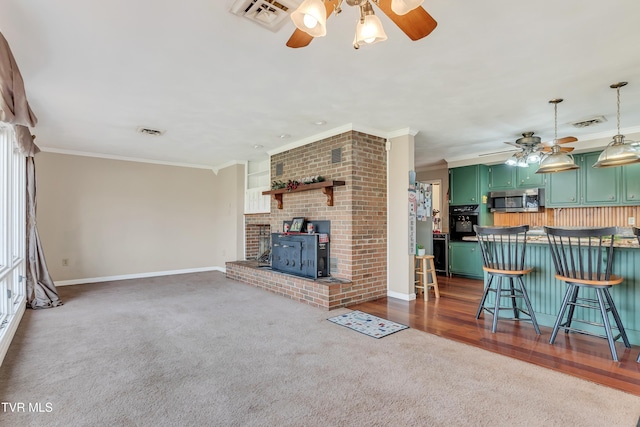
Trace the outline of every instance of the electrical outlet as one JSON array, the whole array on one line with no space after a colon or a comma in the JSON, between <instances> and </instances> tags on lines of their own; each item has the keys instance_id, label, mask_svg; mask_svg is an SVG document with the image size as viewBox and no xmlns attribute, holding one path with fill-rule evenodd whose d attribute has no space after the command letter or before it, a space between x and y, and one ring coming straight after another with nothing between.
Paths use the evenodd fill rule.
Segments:
<instances>
[{"instance_id":1,"label":"electrical outlet","mask_svg":"<svg viewBox=\"0 0 640 427\"><path fill-rule=\"evenodd\" d=\"M62 265L63 267L67 267L69 264L69 259L65 259L67 258L63 259L62 260Z\"/></svg>"},{"instance_id":2,"label":"electrical outlet","mask_svg":"<svg viewBox=\"0 0 640 427\"><path fill-rule=\"evenodd\" d=\"M635 217L628 217L628 225L635 225Z\"/></svg>"}]
</instances>

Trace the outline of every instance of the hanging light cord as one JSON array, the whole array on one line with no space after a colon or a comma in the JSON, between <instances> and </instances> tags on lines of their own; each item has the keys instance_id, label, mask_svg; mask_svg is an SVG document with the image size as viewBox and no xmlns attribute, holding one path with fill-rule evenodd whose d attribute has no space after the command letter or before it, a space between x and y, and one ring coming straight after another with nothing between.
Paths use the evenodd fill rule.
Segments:
<instances>
[{"instance_id":1,"label":"hanging light cord","mask_svg":"<svg viewBox=\"0 0 640 427\"><path fill-rule=\"evenodd\" d=\"M554 129L554 144L558 143L557 142L557 103L554 103L554 124L555 122Z\"/></svg>"},{"instance_id":2,"label":"hanging light cord","mask_svg":"<svg viewBox=\"0 0 640 427\"><path fill-rule=\"evenodd\" d=\"M617 133L619 136L620 132L620 88L619 86L616 88L617 92Z\"/></svg>"}]
</instances>

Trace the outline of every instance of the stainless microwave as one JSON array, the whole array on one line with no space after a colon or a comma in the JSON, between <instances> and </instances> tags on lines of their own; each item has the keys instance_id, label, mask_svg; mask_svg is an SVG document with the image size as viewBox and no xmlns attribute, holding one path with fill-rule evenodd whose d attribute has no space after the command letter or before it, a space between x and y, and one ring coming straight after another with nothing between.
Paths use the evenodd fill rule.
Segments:
<instances>
[{"instance_id":1,"label":"stainless microwave","mask_svg":"<svg viewBox=\"0 0 640 427\"><path fill-rule=\"evenodd\" d=\"M545 205L544 196L544 188L534 188L530 189L511 190L496 192L490 192L488 199L488 208L493 212L537 212L543 210Z\"/></svg>"}]
</instances>

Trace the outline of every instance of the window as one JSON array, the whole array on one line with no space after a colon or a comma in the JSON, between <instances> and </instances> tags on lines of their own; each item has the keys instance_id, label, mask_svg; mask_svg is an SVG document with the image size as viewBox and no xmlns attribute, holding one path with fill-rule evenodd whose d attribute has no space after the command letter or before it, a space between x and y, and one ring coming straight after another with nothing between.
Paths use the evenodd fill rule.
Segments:
<instances>
[{"instance_id":1,"label":"window","mask_svg":"<svg viewBox=\"0 0 640 427\"><path fill-rule=\"evenodd\" d=\"M5 350L8 346L7 341L13 336L6 336L8 330L16 331L13 322L20 322L16 315L21 313L24 308L26 295L25 264L26 251L25 242L25 212L26 184L25 157L17 149L14 143L15 135L12 128L0 126L0 276L0 350ZM0 351L0 359L5 355Z\"/></svg>"}]
</instances>

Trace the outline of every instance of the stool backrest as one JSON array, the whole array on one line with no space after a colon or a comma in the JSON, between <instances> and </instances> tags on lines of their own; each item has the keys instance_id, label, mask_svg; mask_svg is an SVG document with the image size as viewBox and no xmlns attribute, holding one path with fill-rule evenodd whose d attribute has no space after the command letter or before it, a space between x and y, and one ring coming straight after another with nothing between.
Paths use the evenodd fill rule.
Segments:
<instances>
[{"instance_id":1,"label":"stool backrest","mask_svg":"<svg viewBox=\"0 0 640 427\"><path fill-rule=\"evenodd\" d=\"M640 243L640 228L634 227L633 226L632 230L634 234L635 234L638 239L639 245Z\"/></svg>"},{"instance_id":2,"label":"stool backrest","mask_svg":"<svg viewBox=\"0 0 640 427\"><path fill-rule=\"evenodd\" d=\"M493 269L504 270L520 270L524 269L524 260L526 249L526 236L529 226L525 225L510 227L502 227L480 226L475 225L474 230L476 233L480 247L483 260L484 267Z\"/></svg>"},{"instance_id":3,"label":"stool backrest","mask_svg":"<svg viewBox=\"0 0 640 427\"><path fill-rule=\"evenodd\" d=\"M586 280L609 280L612 273L614 236L616 232L616 227L573 229L546 227L543 228L547 234L552 257L557 274L564 277Z\"/></svg>"}]
</instances>

